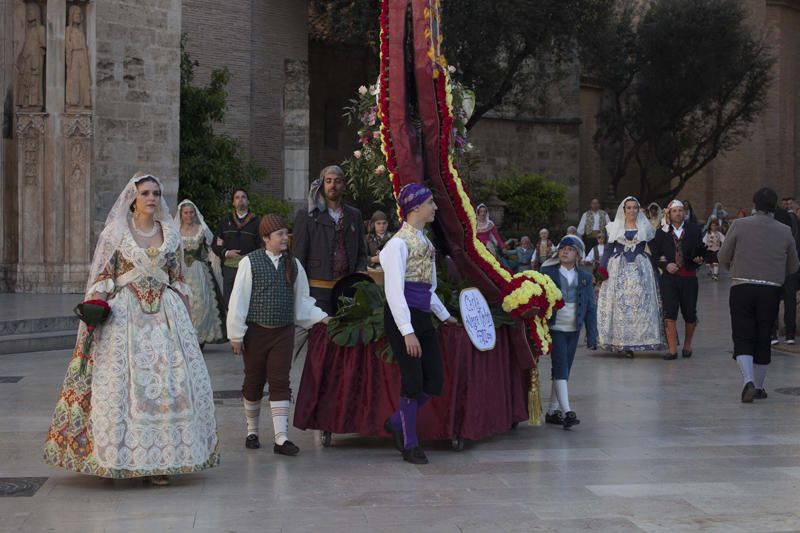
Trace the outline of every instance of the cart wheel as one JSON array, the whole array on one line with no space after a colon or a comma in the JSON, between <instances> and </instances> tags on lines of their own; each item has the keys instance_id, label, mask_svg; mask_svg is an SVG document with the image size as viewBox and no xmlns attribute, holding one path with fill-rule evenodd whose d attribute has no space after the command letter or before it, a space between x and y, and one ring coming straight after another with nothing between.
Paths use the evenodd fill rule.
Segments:
<instances>
[{"instance_id":1,"label":"cart wheel","mask_svg":"<svg viewBox=\"0 0 800 533\"><path fill-rule=\"evenodd\" d=\"M518 422L513 422L511 425L511 429L514 430L516 430L518 426Z\"/></svg>"},{"instance_id":2,"label":"cart wheel","mask_svg":"<svg viewBox=\"0 0 800 533\"><path fill-rule=\"evenodd\" d=\"M320 438L322 446L325 447L330 447L331 445L332 440L332 436L331 432L327 431L323 431Z\"/></svg>"},{"instance_id":3,"label":"cart wheel","mask_svg":"<svg viewBox=\"0 0 800 533\"><path fill-rule=\"evenodd\" d=\"M456 435L452 437L451 442L452 449L455 451L463 451L464 447L464 442L463 438L462 438L457 435Z\"/></svg>"}]
</instances>

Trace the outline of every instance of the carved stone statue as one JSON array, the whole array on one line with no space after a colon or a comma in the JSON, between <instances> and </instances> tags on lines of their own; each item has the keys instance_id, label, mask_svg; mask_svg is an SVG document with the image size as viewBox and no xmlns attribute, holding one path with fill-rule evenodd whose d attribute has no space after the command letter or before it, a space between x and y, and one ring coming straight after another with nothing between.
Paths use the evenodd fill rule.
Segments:
<instances>
[{"instance_id":1,"label":"carved stone statue","mask_svg":"<svg viewBox=\"0 0 800 533\"><path fill-rule=\"evenodd\" d=\"M18 107L41 110L44 104L43 83L46 50L45 29L40 23L40 10L38 4L29 1L26 5L26 21L24 43L16 63L17 77L16 90Z\"/></svg>"},{"instance_id":2,"label":"carved stone statue","mask_svg":"<svg viewBox=\"0 0 800 533\"><path fill-rule=\"evenodd\" d=\"M66 64L66 103L68 107L91 108L91 81L89 59L85 33L83 27L83 16L80 6L73 5L69 8L68 15L69 24L66 29L65 40Z\"/></svg>"}]
</instances>

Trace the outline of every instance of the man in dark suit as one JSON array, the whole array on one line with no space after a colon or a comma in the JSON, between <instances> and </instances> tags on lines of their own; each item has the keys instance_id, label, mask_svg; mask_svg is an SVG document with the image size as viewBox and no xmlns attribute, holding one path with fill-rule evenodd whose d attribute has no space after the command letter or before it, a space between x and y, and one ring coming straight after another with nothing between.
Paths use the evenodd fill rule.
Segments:
<instances>
[{"instance_id":1,"label":"man in dark suit","mask_svg":"<svg viewBox=\"0 0 800 533\"><path fill-rule=\"evenodd\" d=\"M661 227L649 244L652 256L658 259L658 265L661 271L660 283L664 318L669 353L663 357L667 360L677 359L677 321L679 308L685 322L685 335L682 356L687 358L692 356L692 342L697 323L697 308L698 288L697 269L702 265L706 250L702 240L702 231L698 224L685 220L683 204L678 200L673 200L666 209Z\"/></svg>"},{"instance_id":2,"label":"man in dark suit","mask_svg":"<svg viewBox=\"0 0 800 533\"><path fill-rule=\"evenodd\" d=\"M246 255L260 247L258 232L260 221L259 217L249 211L249 199L247 191L238 187L231 193L231 200L233 211L221 219L212 246L213 251L220 257L223 262L222 270L223 278L223 292L225 309L227 310L239 263Z\"/></svg>"},{"instance_id":3,"label":"man in dark suit","mask_svg":"<svg viewBox=\"0 0 800 533\"><path fill-rule=\"evenodd\" d=\"M367 252L362 215L358 209L344 203L345 177L341 167L333 165L323 169L319 178L313 182L310 190L308 209L301 209L296 215L293 231L293 253L309 275L310 295L316 299L317 306L332 317L335 313L331 299L333 286L342 278L354 273L367 271Z\"/></svg>"}]
</instances>

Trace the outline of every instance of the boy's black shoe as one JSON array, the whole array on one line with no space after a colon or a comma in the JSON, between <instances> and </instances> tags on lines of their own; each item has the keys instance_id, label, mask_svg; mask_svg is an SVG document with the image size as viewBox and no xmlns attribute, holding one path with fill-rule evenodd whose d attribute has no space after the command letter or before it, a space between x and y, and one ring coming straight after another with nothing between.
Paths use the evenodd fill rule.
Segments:
<instances>
[{"instance_id":1,"label":"boy's black shoe","mask_svg":"<svg viewBox=\"0 0 800 533\"><path fill-rule=\"evenodd\" d=\"M245 445L247 449L256 449L260 448L259 436L255 434L251 434L246 437Z\"/></svg>"},{"instance_id":2,"label":"boy's black shoe","mask_svg":"<svg viewBox=\"0 0 800 533\"><path fill-rule=\"evenodd\" d=\"M741 403L752 403L756 395L756 390L755 385L751 382L747 382L742 391L741 396Z\"/></svg>"},{"instance_id":3,"label":"boy's black shoe","mask_svg":"<svg viewBox=\"0 0 800 533\"><path fill-rule=\"evenodd\" d=\"M404 461L409 462L413 464L428 464L428 460L426 454L420 446L415 447L410 449L403 449L402 453Z\"/></svg>"},{"instance_id":4,"label":"boy's black shoe","mask_svg":"<svg viewBox=\"0 0 800 533\"><path fill-rule=\"evenodd\" d=\"M549 424L563 425L564 419L561 410L555 410L551 413L546 413L545 418L545 422Z\"/></svg>"},{"instance_id":5,"label":"boy's black shoe","mask_svg":"<svg viewBox=\"0 0 800 533\"><path fill-rule=\"evenodd\" d=\"M682 350L682 357L685 358L691 358L693 354L694 353L690 350Z\"/></svg>"},{"instance_id":6,"label":"boy's black shoe","mask_svg":"<svg viewBox=\"0 0 800 533\"><path fill-rule=\"evenodd\" d=\"M288 440L281 445L274 444L273 450L275 454L279 454L289 456L295 456L300 452L299 448L295 444Z\"/></svg>"},{"instance_id":7,"label":"boy's black shoe","mask_svg":"<svg viewBox=\"0 0 800 533\"><path fill-rule=\"evenodd\" d=\"M668 353L662 357L665 360L675 360L678 358L678 354L676 353Z\"/></svg>"},{"instance_id":8,"label":"boy's black shoe","mask_svg":"<svg viewBox=\"0 0 800 533\"><path fill-rule=\"evenodd\" d=\"M564 415L563 428L566 429L570 429L572 426L580 424L580 420L577 417L575 411L569 411Z\"/></svg>"},{"instance_id":9,"label":"boy's black shoe","mask_svg":"<svg viewBox=\"0 0 800 533\"><path fill-rule=\"evenodd\" d=\"M765 389L756 389L754 399L759 400L768 398L768 395Z\"/></svg>"},{"instance_id":10,"label":"boy's black shoe","mask_svg":"<svg viewBox=\"0 0 800 533\"><path fill-rule=\"evenodd\" d=\"M384 430L392 436L394 445L398 451L403 452L404 439L402 433L402 432L395 431L391 423L390 418L387 418L384 424Z\"/></svg>"}]
</instances>

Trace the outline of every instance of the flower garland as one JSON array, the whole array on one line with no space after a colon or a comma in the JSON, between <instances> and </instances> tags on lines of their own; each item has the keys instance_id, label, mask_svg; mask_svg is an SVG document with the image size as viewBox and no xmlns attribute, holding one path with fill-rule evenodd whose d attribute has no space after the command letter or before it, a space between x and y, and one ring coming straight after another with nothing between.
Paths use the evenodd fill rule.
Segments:
<instances>
[{"instance_id":1,"label":"flower garland","mask_svg":"<svg viewBox=\"0 0 800 533\"><path fill-rule=\"evenodd\" d=\"M528 335L537 355L549 353L552 343L547 323L554 310L564 306L561 293L550 277L533 271L529 271L515 275L497 260L477 237L477 222L474 208L454 162L453 151L459 142L451 143L456 118L453 109L453 83L450 77L451 70L443 56L432 47L428 54L432 61L432 79L435 85L438 110L441 122L439 144L440 167L443 180L458 217L466 231L465 248L466 252L501 290L503 310L516 318L524 319L528 327ZM401 188L397 170L397 160L392 140L389 110L389 47L388 0L382 0L380 18L380 67L377 115L381 122L381 148L386 158L386 166L396 198ZM535 308L537 313L531 316Z\"/></svg>"}]
</instances>

